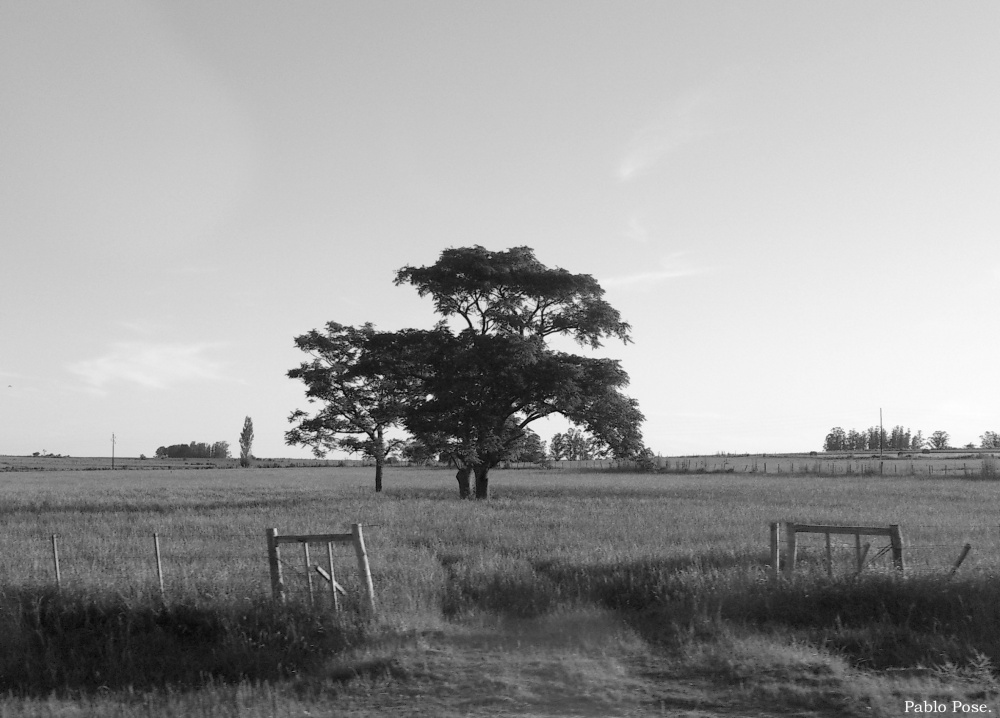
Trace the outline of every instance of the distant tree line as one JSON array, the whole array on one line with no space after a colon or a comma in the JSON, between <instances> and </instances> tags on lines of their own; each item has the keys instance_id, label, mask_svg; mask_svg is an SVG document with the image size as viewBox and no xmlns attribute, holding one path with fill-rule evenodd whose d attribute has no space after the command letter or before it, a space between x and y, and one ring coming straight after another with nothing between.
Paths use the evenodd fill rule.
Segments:
<instances>
[{"instance_id":1,"label":"distant tree line","mask_svg":"<svg viewBox=\"0 0 1000 718\"><path fill-rule=\"evenodd\" d=\"M230 458L230 451L228 442L218 441L211 444L193 441L188 444L180 444L158 447L154 455L159 458L206 458L219 459Z\"/></svg>"},{"instance_id":2,"label":"distant tree line","mask_svg":"<svg viewBox=\"0 0 1000 718\"><path fill-rule=\"evenodd\" d=\"M402 461L415 465L449 464L449 457L433 450L419 439L412 439L407 441L397 440L393 442L395 446L387 458L387 463L394 463ZM506 460L510 462L523 463L539 463L545 461L547 457L546 443L535 431L525 428L522 438L514 443ZM368 451L363 451L364 458L374 459Z\"/></svg>"},{"instance_id":3,"label":"distant tree line","mask_svg":"<svg viewBox=\"0 0 1000 718\"><path fill-rule=\"evenodd\" d=\"M951 449L949 432L941 430L934 431L930 436L925 438L921 430L911 433L910 429L897 425L887 432L884 428L873 426L860 431L853 429L846 431L840 427L835 427L827 434L823 446L823 451L875 451L881 449L889 451L918 451L924 449ZM987 430L980 438L980 448L991 449L1000 449L1000 434ZM977 448L974 443L968 443L965 448Z\"/></svg>"},{"instance_id":4,"label":"distant tree line","mask_svg":"<svg viewBox=\"0 0 1000 718\"><path fill-rule=\"evenodd\" d=\"M550 447L550 457L554 460L587 460L607 458L611 454L610 447L598 439L576 428L570 428L564 433L557 433L552 436Z\"/></svg>"}]
</instances>

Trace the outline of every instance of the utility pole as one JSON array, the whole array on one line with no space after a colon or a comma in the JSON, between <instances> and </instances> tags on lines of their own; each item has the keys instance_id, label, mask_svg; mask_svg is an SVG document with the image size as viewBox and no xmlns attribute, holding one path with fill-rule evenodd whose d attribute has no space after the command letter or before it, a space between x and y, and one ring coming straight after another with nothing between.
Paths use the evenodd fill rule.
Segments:
<instances>
[{"instance_id":1,"label":"utility pole","mask_svg":"<svg viewBox=\"0 0 1000 718\"><path fill-rule=\"evenodd\" d=\"M884 433L882 412L882 408L880 408L880 432L879 436L880 452L880 459L882 458L883 452L883 439Z\"/></svg>"},{"instance_id":2,"label":"utility pole","mask_svg":"<svg viewBox=\"0 0 1000 718\"><path fill-rule=\"evenodd\" d=\"M112 447L111 466L111 470L114 471L115 455L115 448L116 438L114 432L112 435Z\"/></svg>"}]
</instances>

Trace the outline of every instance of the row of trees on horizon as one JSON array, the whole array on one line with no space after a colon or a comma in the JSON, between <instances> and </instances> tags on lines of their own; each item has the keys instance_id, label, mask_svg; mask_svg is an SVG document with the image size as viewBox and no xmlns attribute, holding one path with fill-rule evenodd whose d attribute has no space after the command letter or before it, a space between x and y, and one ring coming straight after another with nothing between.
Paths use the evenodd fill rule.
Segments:
<instances>
[{"instance_id":1,"label":"row of trees on horizon","mask_svg":"<svg viewBox=\"0 0 1000 718\"><path fill-rule=\"evenodd\" d=\"M168 446L161 446L156 449L155 456L159 458L199 458L222 459L230 458L230 444L225 441L217 441L211 444L193 441L188 444L176 444Z\"/></svg>"},{"instance_id":2,"label":"row of trees on horizon","mask_svg":"<svg viewBox=\"0 0 1000 718\"><path fill-rule=\"evenodd\" d=\"M513 445L505 460L514 463L540 463L550 460L591 460L607 458L613 454L609 446L597 438L576 428L569 428L566 432L554 434L548 443L530 428L525 428L523 437ZM434 463L449 463L449 457L438 454L416 438L398 445L386 458L422 465Z\"/></svg>"},{"instance_id":3,"label":"row of trees on horizon","mask_svg":"<svg viewBox=\"0 0 1000 718\"><path fill-rule=\"evenodd\" d=\"M919 451L923 449L944 449L953 448L950 443L951 438L948 432L941 430L934 431L926 438L920 429L914 433L898 424L888 431L883 427L874 426L861 430L852 429L847 431L840 427L835 427L827 434L823 446L823 451L874 451L880 449L890 451ZM980 438L980 444L968 443L963 448L1000 449L1000 434L987 430Z\"/></svg>"},{"instance_id":4,"label":"row of trees on horizon","mask_svg":"<svg viewBox=\"0 0 1000 718\"><path fill-rule=\"evenodd\" d=\"M231 458L230 447L229 443L225 441L217 441L211 444L193 441L188 444L176 444L168 446L161 446L156 449L155 456L159 458L177 458L226 459ZM249 466L252 456L251 451L254 434L252 419L246 416L239 440L240 448L240 460L241 466Z\"/></svg>"}]
</instances>

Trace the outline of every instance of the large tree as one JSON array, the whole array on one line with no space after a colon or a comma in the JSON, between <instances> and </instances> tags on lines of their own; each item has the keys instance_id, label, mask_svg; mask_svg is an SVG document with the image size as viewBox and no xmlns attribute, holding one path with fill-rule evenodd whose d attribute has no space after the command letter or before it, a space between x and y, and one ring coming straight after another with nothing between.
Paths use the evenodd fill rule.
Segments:
<instances>
[{"instance_id":1,"label":"large tree","mask_svg":"<svg viewBox=\"0 0 1000 718\"><path fill-rule=\"evenodd\" d=\"M368 355L378 334L370 323L356 328L329 321L323 332L314 330L295 338L296 347L311 355L312 359L289 371L288 377L302 380L307 387L306 395L309 402L322 405L313 416L302 410L293 411L288 420L296 426L285 433L286 444L308 446L318 458L336 449L371 457L375 463L375 490L380 493L383 483L383 467L388 453L402 441L388 438L385 432L399 423L403 397L400 389L386 371L378 368L382 363L373 361Z\"/></svg>"},{"instance_id":2,"label":"large tree","mask_svg":"<svg viewBox=\"0 0 1000 718\"><path fill-rule=\"evenodd\" d=\"M848 447L848 436L842 427L834 427L825 438L823 449L825 451L841 451Z\"/></svg>"},{"instance_id":3,"label":"large tree","mask_svg":"<svg viewBox=\"0 0 1000 718\"><path fill-rule=\"evenodd\" d=\"M603 298L603 290L592 276L544 266L527 246L496 252L477 247L444 250L437 263L424 267L404 267L397 273L396 284L413 284L421 296L431 296L443 320L431 331L408 330L381 337L379 350L372 354L387 372L390 366L407 390L402 423L417 438L456 463L460 496L470 495L470 473L475 475L475 496L488 497L488 471L513 454L532 422L551 414L561 414L608 446L617 458L633 458L644 450L640 429L643 418L634 400L621 393L629 379L617 360L579 356L551 349L545 339L555 335L568 336L584 347L600 348L602 339L613 337L629 343L629 326Z\"/></svg>"}]
</instances>

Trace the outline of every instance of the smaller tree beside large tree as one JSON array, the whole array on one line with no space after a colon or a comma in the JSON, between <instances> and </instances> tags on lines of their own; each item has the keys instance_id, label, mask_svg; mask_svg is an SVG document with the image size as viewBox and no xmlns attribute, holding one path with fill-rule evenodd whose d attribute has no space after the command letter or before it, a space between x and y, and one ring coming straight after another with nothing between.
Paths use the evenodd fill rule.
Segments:
<instances>
[{"instance_id":1,"label":"smaller tree beside large tree","mask_svg":"<svg viewBox=\"0 0 1000 718\"><path fill-rule=\"evenodd\" d=\"M285 434L286 444L308 446L319 459L334 449L360 454L375 460L375 491L381 492L383 484L383 467L389 452L402 443L402 439L389 439L385 433L399 423L403 397L396 381L383 370L385 364L371 356L376 351L372 340L379 335L370 323L358 328L330 321L323 332L314 330L295 338L295 345L313 358L288 372L287 377L305 382L307 402L321 404L319 409L313 416L302 410L296 410L288 418L295 426Z\"/></svg>"}]
</instances>

